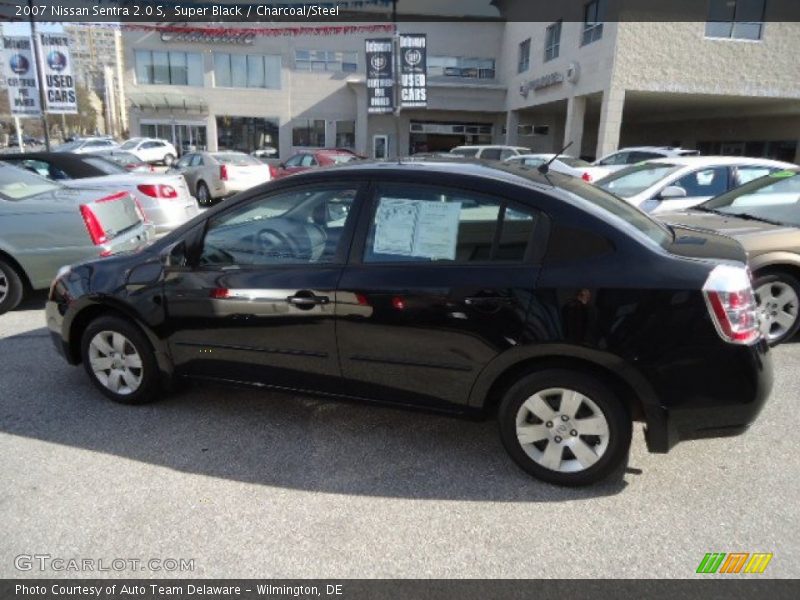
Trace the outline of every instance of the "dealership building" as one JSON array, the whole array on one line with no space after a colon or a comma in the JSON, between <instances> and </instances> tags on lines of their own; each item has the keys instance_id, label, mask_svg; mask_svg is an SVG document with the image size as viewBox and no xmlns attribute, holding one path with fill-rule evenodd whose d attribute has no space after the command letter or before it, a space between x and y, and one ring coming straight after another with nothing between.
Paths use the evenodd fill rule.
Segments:
<instances>
[{"instance_id":1,"label":"dealership building","mask_svg":"<svg viewBox=\"0 0 800 600\"><path fill-rule=\"evenodd\" d=\"M787 22L704 22L604 22L591 8L597 1L587 3L584 21L400 23L400 33L427 33L428 107L401 110L400 116L367 113L365 39L391 37L392 27L384 23L307 26L252 24L198 25L161 31L145 25L127 28L123 33L124 73L130 134L171 138L179 147L250 150L272 146L283 159L300 149L339 146L378 158L418 152L446 150L461 144L504 143L527 146L538 152L551 152L572 141L570 154L593 158L629 145L675 145L713 153L765 156L800 162L800 24Z\"/></svg>"}]
</instances>

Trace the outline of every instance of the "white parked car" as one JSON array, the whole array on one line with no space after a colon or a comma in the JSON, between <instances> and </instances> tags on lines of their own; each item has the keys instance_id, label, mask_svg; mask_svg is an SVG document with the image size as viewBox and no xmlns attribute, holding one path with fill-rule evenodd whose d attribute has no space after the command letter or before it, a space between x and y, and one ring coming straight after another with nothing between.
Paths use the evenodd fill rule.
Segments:
<instances>
[{"instance_id":1,"label":"white parked car","mask_svg":"<svg viewBox=\"0 0 800 600\"><path fill-rule=\"evenodd\" d=\"M546 163L550 163L549 169L553 171L572 176L582 178L583 180L591 182L591 177L589 171L591 168L591 164L578 158L565 155L558 155L551 153L542 153L540 154L525 154L508 158L504 162L508 164L534 167L538 167Z\"/></svg>"},{"instance_id":2,"label":"white parked car","mask_svg":"<svg viewBox=\"0 0 800 600\"><path fill-rule=\"evenodd\" d=\"M144 162L151 163L162 163L169 167L174 161L178 154L175 147L169 142L165 140L153 138L131 138L125 142L120 146L120 150L126 151L132 153Z\"/></svg>"},{"instance_id":3,"label":"white parked car","mask_svg":"<svg viewBox=\"0 0 800 600\"><path fill-rule=\"evenodd\" d=\"M780 170L797 167L791 163L759 158L715 156L709 157L690 157L656 159L630 166L611 174L596 182L597 185L649 213L658 213L692 207L752 180Z\"/></svg>"},{"instance_id":4,"label":"white parked car","mask_svg":"<svg viewBox=\"0 0 800 600\"><path fill-rule=\"evenodd\" d=\"M495 145L463 145L451 149L450 153L469 158L474 158L484 160L505 160L510 157L524 154L528 154L532 151L526 147Z\"/></svg>"},{"instance_id":5,"label":"white parked car","mask_svg":"<svg viewBox=\"0 0 800 600\"><path fill-rule=\"evenodd\" d=\"M676 147L644 146L622 148L593 162L589 171L591 181L595 181L627 166L637 164L647 160L683 156L698 156L700 151Z\"/></svg>"},{"instance_id":6,"label":"white parked car","mask_svg":"<svg viewBox=\"0 0 800 600\"><path fill-rule=\"evenodd\" d=\"M242 152L227 151L217 152L198 152L186 154L169 171L181 174L201 205L211 204L215 199L220 199L272 180L272 167L260 160Z\"/></svg>"},{"instance_id":7,"label":"white parked car","mask_svg":"<svg viewBox=\"0 0 800 600\"><path fill-rule=\"evenodd\" d=\"M77 154L95 153L105 151L118 149L120 144L110 137L87 137L74 140L58 146L52 151L59 152L69 152Z\"/></svg>"}]
</instances>

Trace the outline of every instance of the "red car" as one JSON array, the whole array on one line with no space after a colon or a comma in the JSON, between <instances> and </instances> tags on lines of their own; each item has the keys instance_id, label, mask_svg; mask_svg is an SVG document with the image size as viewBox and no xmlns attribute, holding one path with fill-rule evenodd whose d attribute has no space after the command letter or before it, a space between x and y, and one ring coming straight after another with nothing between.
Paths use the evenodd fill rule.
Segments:
<instances>
[{"instance_id":1,"label":"red car","mask_svg":"<svg viewBox=\"0 0 800 600\"><path fill-rule=\"evenodd\" d=\"M323 149L302 151L292 156L284 162L271 167L273 180L300 172L319 167L335 165L362 159L362 157L347 149Z\"/></svg>"}]
</instances>

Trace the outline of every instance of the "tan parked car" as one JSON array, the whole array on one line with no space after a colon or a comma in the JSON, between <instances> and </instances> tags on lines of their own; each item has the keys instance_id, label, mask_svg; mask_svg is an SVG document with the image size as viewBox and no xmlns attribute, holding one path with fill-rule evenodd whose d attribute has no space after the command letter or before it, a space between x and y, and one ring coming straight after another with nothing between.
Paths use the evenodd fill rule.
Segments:
<instances>
[{"instance_id":1,"label":"tan parked car","mask_svg":"<svg viewBox=\"0 0 800 600\"><path fill-rule=\"evenodd\" d=\"M747 252L749 265L753 275L755 292L761 313L763 331L772 345L788 340L800 330L800 169L795 168L775 172L745 184L688 211L661 213L656 216L667 222L705 229L711 229L735 238L741 243Z\"/></svg>"},{"instance_id":2,"label":"tan parked car","mask_svg":"<svg viewBox=\"0 0 800 600\"><path fill-rule=\"evenodd\" d=\"M272 179L272 172L269 165L247 154L233 151L221 151L219 152L195 152L184 155L168 172L183 174L190 191L201 205L211 204L214 200L224 198L238 192L243 191Z\"/></svg>"}]
</instances>

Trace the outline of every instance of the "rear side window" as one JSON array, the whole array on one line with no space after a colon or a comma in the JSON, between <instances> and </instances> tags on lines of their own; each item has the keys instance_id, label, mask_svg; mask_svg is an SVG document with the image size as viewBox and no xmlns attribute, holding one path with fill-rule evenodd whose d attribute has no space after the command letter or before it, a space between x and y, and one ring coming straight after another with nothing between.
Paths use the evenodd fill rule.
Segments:
<instances>
[{"instance_id":1,"label":"rear side window","mask_svg":"<svg viewBox=\"0 0 800 600\"><path fill-rule=\"evenodd\" d=\"M688 197L707 196L716 196L728 190L728 183L729 171L727 167L716 167L695 171L679 179L673 184L685 189Z\"/></svg>"},{"instance_id":2,"label":"rear side window","mask_svg":"<svg viewBox=\"0 0 800 600\"><path fill-rule=\"evenodd\" d=\"M393 184L380 186L375 201L364 253L364 263L388 263L403 262L460 264L490 262L523 262L531 248L536 216L535 211L510 206L504 199L448 188Z\"/></svg>"},{"instance_id":3,"label":"rear side window","mask_svg":"<svg viewBox=\"0 0 800 600\"><path fill-rule=\"evenodd\" d=\"M486 160L500 160L502 157L502 153L501 149L495 148L485 148L481 153L480 158Z\"/></svg>"}]
</instances>

